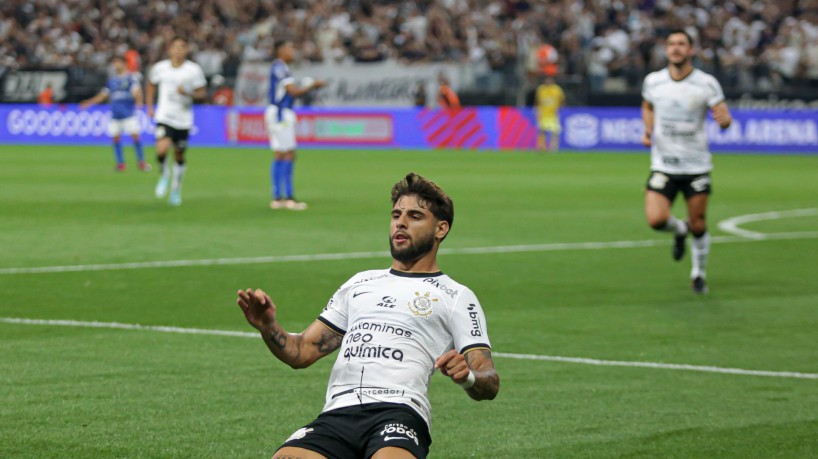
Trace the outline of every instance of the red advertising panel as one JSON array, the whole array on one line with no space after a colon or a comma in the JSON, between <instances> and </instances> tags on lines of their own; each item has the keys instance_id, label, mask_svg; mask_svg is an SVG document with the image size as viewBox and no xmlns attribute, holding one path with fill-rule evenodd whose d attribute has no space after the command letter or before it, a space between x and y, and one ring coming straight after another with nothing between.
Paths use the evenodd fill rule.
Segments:
<instances>
[{"instance_id":1,"label":"red advertising panel","mask_svg":"<svg viewBox=\"0 0 818 459\"><path fill-rule=\"evenodd\" d=\"M361 144L384 145L394 143L394 117L388 113L369 114L365 113L305 113L299 114L296 129L296 136L299 143L307 145L336 144ZM257 112L234 112L228 116L228 135L231 140L240 143L265 143L269 141L263 113Z\"/></svg>"}]
</instances>

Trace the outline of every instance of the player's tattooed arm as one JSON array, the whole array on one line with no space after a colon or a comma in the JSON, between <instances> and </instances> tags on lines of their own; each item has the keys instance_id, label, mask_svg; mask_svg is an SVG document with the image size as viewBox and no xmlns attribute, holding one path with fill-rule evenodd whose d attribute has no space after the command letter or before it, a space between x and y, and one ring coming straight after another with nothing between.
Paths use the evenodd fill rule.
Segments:
<instances>
[{"instance_id":1,"label":"player's tattooed arm","mask_svg":"<svg viewBox=\"0 0 818 459\"><path fill-rule=\"evenodd\" d=\"M342 342L343 336L325 326L320 321L315 321L301 334L289 333L282 329L277 322L262 333L263 339L273 353L281 360L293 368L299 369L308 367L321 358L333 352L339 348Z\"/></svg>"},{"instance_id":2,"label":"player's tattooed arm","mask_svg":"<svg viewBox=\"0 0 818 459\"><path fill-rule=\"evenodd\" d=\"M277 308L268 295L261 290L246 289L238 291L238 305L242 310L248 322L261 333L262 338L269 349L279 360L294 368L306 368L319 359L339 348L342 340L342 335L328 328L316 319L303 333L290 333L284 330L277 320Z\"/></svg>"},{"instance_id":3,"label":"player's tattooed arm","mask_svg":"<svg viewBox=\"0 0 818 459\"><path fill-rule=\"evenodd\" d=\"M468 395L475 400L490 400L495 398L499 390L499 377L493 363L490 350L483 348L476 348L466 351L465 356L454 349L448 351L436 359L435 368L439 369L443 375L451 378L453 382L464 387Z\"/></svg>"},{"instance_id":4,"label":"player's tattooed arm","mask_svg":"<svg viewBox=\"0 0 818 459\"><path fill-rule=\"evenodd\" d=\"M468 366L475 375L475 384L470 388L466 390L470 397L476 400L491 400L495 398L499 391L500 379L492 360L490 349L474 349L465 353L465 359Z\"/></svg>"},{"instance_id":5,"label":"player's tattooed arm","mask_svg":"<svg viewBox=\"0 0 818 459\"><path fill-rule=\"evenodd\" d=\"M332 353L341 346L343 336L336 332L325 327L324 327L317 340L312 341L312 345L317 349L318 353L322 356Z\"/></svg>"}]
</instances>

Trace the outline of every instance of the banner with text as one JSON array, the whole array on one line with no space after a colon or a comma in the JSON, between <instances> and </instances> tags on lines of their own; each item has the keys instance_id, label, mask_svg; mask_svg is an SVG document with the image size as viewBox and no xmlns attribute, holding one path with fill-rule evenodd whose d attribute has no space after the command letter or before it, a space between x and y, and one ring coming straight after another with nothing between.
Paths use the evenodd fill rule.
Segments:
<instances>
[{"instance_id":1,"label":"banner with text","mask_svg":"<svg viewBox=\"0 0 818 459\"><path fill-rule=\"evenodd\" d=\"M535 149L538 132L534 112L529 108L503 107L468 107L455 111L406 108L380 109L372 107L366 109L344 108L321 109L313 108L299 110L296 132L299 147L355 147L410 148ZM797 153L818 154L818 111L759 111L735 110L732 126L723 131L710 119L705 126L712 151L748 151L762 153ZM0 104L0 144L104 144L110 142L106 128L111 114L102 106L83 111L76 104L45 107L32 104ZM649 151L640 144L643 130L639 108L565 108L561 115L561 145L564 150L614 150ZM196 106L195 125L191 131L190 146L265 146L270 143L261 108L232 109L216 106ZM154 142L155 125L142 111L138 115L143 140L147 145Z\"/></svg>"},{"instance_id":2,"label":"banner with text","mask_svg":"<svg viewBox=\"0 0 818 459\"><path fill-rule=\"evenodd\" d=\"M310 98L311 105L330 107L342 106L363 107L410 107L414 105L415 93L419 84L424 85L427 101L431 104L435 99L438 75L444 74L456 91L460 71L458 66L447 64L427 64L405 65L389 61L387 62L360 64L303 64L292 69L298 83L306 77L325 81L326 86L314 92ZM240 67L235 90L236 106L263 106L268 104L270 69L270 63L245 63Z\"/></svg>"}]
</instances>

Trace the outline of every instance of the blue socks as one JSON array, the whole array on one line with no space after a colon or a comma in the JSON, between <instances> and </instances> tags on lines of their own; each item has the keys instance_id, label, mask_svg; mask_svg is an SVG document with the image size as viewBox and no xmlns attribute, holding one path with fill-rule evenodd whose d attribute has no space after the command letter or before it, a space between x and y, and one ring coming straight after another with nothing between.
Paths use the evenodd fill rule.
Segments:
<instances>
[{"instance_id":1,"label":"blue socks","mask_svg":"<svg viewBox=\"0 0 818 459\"><path fill-rule=\"evenodd\" d=\"M122 147L121 142L116 142L115 141L114 146L115 157L117 165L125 164L124 163L124 159Z\"/></svg>"},{"instance_id":2,"label":"blue socks","mask_svg":"<svg viewBox=\"0 0 818 459\"><path fill-rule=\"evenodd\" d=\"M275 159L271 166L271 173L270 171L273 194L273 199L281 199L282 195L283 176L284 168L284 161Z\"/></svg>"},{"instance_id":3,"label":"blue socks","mask_svg":"<svg viewBox=\"0 0 818 459\"><path fill-rule=\"evenodd\" d=\"M141 142L137 141L135 142L134 143L134 147L136 152L137 158L139 162L143 162L144 160L144 155L142 147Z\"/></svg>"},{"instance_id":4,"label":"blue socks","mask_svg":"<svg viewBox=\"0 0 818 459\"><path fill-rule=\"evenodd\" d=\"M283 198L292 199L293 195L293 161L279 160L274 160L271 167L271 178L273 193L273 199L281 199Z\"/></svg>"},{"instance_id":5,"label":"blue socks","mask_svg":"<svg viewBox=\"0 0 818 459\"><path fill-rule=\"evenodd\" d=\"M284 161L285 169L284 178L285 184L286 196L288 199L292 199L294 195L293 192L293 173L294 161Z\"/></svg>"}]
</instances>

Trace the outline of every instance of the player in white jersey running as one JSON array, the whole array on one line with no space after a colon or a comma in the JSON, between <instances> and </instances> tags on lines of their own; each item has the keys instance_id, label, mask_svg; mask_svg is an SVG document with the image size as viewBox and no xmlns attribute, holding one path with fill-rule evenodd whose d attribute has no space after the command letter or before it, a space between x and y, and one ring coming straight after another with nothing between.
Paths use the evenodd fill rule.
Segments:
<instances>
[{"instance_id":1,"label":"player in white jersey running","mask_svg":"<svg viewBox=\"0 0 818 459\"><path fill-rule=\"evenodd\" d=\"M238 302L248 322L258 330L271 352L279 359L294 368L304 368L340 348L329 380L324 409L316 420L293 433L275 453L274 459L297 457L306 459L347 458L398 459L425 458L429 451L431 410L428 397L428 386L436 369L460 386L475 400L494 400L499 390L499 377L494 367L483 309L472 291L441 272L436 259L439 246L450 230L454 214L452 201L436 184L411 172L393 187L390 233L390 246L393 259L391 268L358 273L339 288L315 321L301 334L286 332L277 321L277 308L263 290L238 291Z\"/></svg>"},{"instance_id":2,"label":"player in white jersey running","mask_svg":"<svg viewBox=\"0 0 818 459\"><path fill-rule=\"evenodd\" d=\"M723 129L728 128L732 121L721 86L713 76L693 67L692 62L695 51L691 37L685 30L672 30L667 37L665 52L669 66L646 76L643 86L642 116L645 128L643 144L651 148L651 173L646 186L645 211L648 223L654 230L674 232L673 259L682 260L685 249L685 239L689 231L693 236L691 247L692 268L691 272L692 290L697 293L708 292L705 270L710 244L705 218L709 195L711 191L710 173L712 165L704 124L709 109L718 125ZM679 190L684 194L688 212L687 222L675 218L671 213L671 206Z\"/></svg>"},{"instance_id":3,"label":"player in white jersey running","mask_svg":"<svg viewBox=\"0 0 818 459\"><path fill-rule=\"evenodd\" d=\"M185 170L185 154L190 130L193 126L193 101L205 101L207 96L205 75L199 65L186 59L188 47L185 37L174 37L168 45L169 59L158 62L151 68L146 89L148 115L156 120L156 153L161 175L155 189L156 198L164 198L170 185L169 205L181 205L181 185ZM165 156L173 144L175 161L172 173ZM153 102L158 86L158 101L155 113Z\"/></svg>"}]
</instances>

